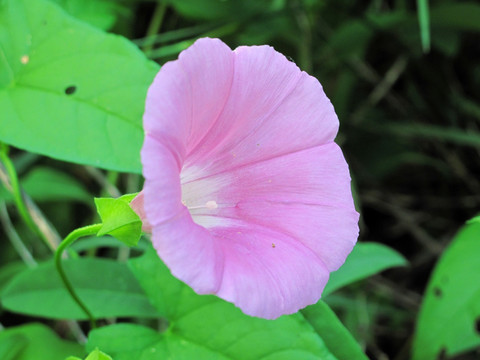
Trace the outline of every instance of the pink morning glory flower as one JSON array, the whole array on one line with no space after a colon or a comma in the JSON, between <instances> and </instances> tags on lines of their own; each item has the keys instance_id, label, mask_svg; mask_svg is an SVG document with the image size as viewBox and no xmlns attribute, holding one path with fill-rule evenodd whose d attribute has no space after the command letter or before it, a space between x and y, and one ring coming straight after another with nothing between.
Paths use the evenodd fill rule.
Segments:
<instances>
[{"instance_id":1,"label":"pink morning glory flower","mask_svg":"<svg viewBox=\"0 0 480 360\"><path fill-rule=\"evenodd\" d=\"M358 215L353 204L348 167L339 146L334 142L339 123L331 103L324 93L319 82L269 46L239 47L233 51L220 40L205 38L197 41L180 55L178 60L166 63L156 77L148 92L144 117L145 139L141 153L145 186L132 205L145 222L145 229L151 231L153 245L174 276L185 282L200 294L214 294L236 305L246 314L269 319L292 313L318 301L331 272L339 268L355 244L358 234Z\"/></svg>"}]
</instances>

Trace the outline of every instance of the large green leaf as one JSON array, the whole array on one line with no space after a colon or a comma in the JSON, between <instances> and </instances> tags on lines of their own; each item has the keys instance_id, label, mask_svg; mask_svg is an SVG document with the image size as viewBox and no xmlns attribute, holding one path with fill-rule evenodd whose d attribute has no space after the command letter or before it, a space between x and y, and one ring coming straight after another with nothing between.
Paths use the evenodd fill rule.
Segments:
<instances>
[{"instance_id":1,"label":"large green leaf","mask_svg":"<svg viewBox=\"0 0 480 360\"><path fill-rule=\"evenodd\" d=\"M375 274L392 267L401 266L405 266L407 263L404 257L392 249L379 243L371 243L365 242L363 243L358 243L347 258L345 264L336 271L332 273L323 293L323 297L342 287L354 282Z\"/></svg>"},{"instance_id":2,"label":"large green leaf","mask_svg":"<svg viewBox=\"0 0 480 360\"><path fill-rule=\"evenodd\" d=\"M105 33L75 19L68 15L56 5L44 0L5 0L0 3L0 106L2 113L0 120L0 140L26 150L69 161L123 171L141 172L140 157L139 153L143 139L142 116L146 91L159 66L148 61L134 45L122 37Z\"/></svg>"},{"instance_id":3,"label":"large green leaf","mask_svg":"<svg viewBox=\"0 0 480 360\"><path fill-rule=\"evenodd\" d=\"M119 263L112 260L91 258L80 258L64 260L65 271L77 293L95 317L124 317L128 316L147 317L154 317L158 315L126 264ZM11 311L36 316L59 319L67 318L72 319L86 319L85 314L73 300L65 288L52 262L47 262L33 269L28 269L17 275L12 280L4 289L1 295L2 307Z\"/></svg>"},{"instance_id":4,"label":"large green leaf","mask_svg":"<svg viewBox=\"0 0 480 360\"><path fill-rule=\"evenodd\" d=\"M214 359L271 360L336 359L328 350L320 337L300 314L285 316L273 321L246 316L233 305L213 296L201 296L196 294L187 286L172 276L152 248L141 257L129 261L131 269L157 309L169 322L169 328L162 333L132 325L117 325L92 331L87 348L98 347L111 355L116 360L138 359L142 360L172 358L177 360L186 359Z\"/></svg>"},{"instance_id":5,"label":"large green leaf","mask_svg":"<svg viewBox=\"0 0 480 360\"><path fill-rule=\"evenodd\" d=\"M6 263L8 264L3 264L1 268L0 269L0 294L2 290L14 276L27 268L26 264L20 261L15 261L17 262Z\"/></svg>"},{"instance_id":6,"label":"large green leaf","mask_svg":"<svg viewBox=\"0 0 480 360\"><path fill-rule=\"evenodd\" d=\"M5 360L61 360L70 355L83 356L84 353L83 346L73 342L60 339L50 328L42 324L30 324L4 330L0 334L0 359Z\"/></svg>"},{"instance_id":7,"label":"large green leaf","mask_svg":"<svg viewBox=\"0 0 480 360\"><path fill-rule=\"evenodd\" d=\"M452 243L445 251L435 268L426 290L418 319L417 328L413 344L413 360L419 360L438 359L440 353L449 356L480 346L480 284L478 280L480 273L480 222L474 222L464 227L455 237Z\"/></svg>"}]
</instances>

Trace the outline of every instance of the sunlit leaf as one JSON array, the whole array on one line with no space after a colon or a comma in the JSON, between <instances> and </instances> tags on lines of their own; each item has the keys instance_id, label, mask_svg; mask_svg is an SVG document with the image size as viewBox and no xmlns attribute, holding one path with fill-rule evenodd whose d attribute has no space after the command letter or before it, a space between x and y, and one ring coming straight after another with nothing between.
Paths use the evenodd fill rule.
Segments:
<instances>
[{"instance_id":1,"label":"sunlit leaf","mask_svg":"<svg viewBox=\"0 0 480 360\"><path fill-rule=\"evenodd\" d=\"M91 334L87 347L91 349L97 346L111 355L115 360L140 359L144 360L168 358L181 359L255 360L259 359L270 360L336 359L329 351L319 336L300 314L285 316L273 321L250 317L242 313L238 308L214 296L201 296L196 294L187 286L172 276L167 268L160 260L154 250L150 249L144 256L129 261L129 265L155 307L170 324L166 332L159 333L154 330L134 325L120 324L95 330Z\"/></svg>"},{"instance_id":2,"label":"sunlit leaf","mask_svg":"<svg viewBox=\"0 0 480 360\"><path fill-rule=\"evenodd\" d=\"M0 140L23 149L64 160L124 171L141 172L140 150L143 139L142 116L146 91L158 69L156 64L148 61L140 51L127 40L119 36L107 34L69 16L56 5L46 0L4 0L0 5L0 106L2 113L0 120Z\"/></svg>"}]
</instances>

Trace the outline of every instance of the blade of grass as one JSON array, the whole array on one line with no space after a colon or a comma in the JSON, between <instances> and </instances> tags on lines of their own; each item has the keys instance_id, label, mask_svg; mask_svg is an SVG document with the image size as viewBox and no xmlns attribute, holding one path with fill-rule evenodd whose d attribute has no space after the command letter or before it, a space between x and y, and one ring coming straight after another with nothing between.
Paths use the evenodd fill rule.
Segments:
<instances>
[{"instance_id":1,"label":"blade of grass","mask_svg":"<svg viewBox=\"0 0 480 360\"><path fill-rule=\"evenodd\" d=\"M420 30L420 34L423 52L427 54L430 50L431 43L430 26L430 20L428 0L417 0L417 11Z\"/></svg>"},{"instance_id":2,"label":"blade of grass","mask_svg":"<svg viewBox=\"0 0 480 360\"><path fill-rule=\"evenodd\" d=\"M409 138L423 138L442 141L443 142L448 142L463 146L467 146L480 147L480 133L470 130L464 130L451 127L447 127L423 124L390 124L378 128L377 130Z\"/></svg>"}]
</instances>

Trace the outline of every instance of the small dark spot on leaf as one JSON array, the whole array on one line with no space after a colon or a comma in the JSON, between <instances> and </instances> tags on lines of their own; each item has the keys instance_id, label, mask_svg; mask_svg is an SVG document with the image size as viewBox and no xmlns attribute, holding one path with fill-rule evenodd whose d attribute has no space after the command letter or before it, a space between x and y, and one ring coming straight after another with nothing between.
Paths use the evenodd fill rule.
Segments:
<instances>
[{"instance_id":1,"label":"small dark spot on leaf","mask_svg":"<svg viewBox=\"0 0 480 360\"><path fill-rule=\"evenodd\" d=\"M433 291L434 296L439 298L442 297L443 293L441 289L439 287L435 287L434 286Z\"/></svg>"},{"instance_id":2,"label":"small dark spot on leaf","mask_svg":"<svg viewBox=\"0 0 480 360\"><path fill-rule=\"evenodd\" d=\"M480 316L475 320L475 324L474 324L476 332L480 335Z\"/></svg>"},{"instance_id":3,"label":"small dark spot on leaf","mask_svg":"<svg viewBox=\"0 0 480 360\"><path fill-rule=\"evenodd\" d=\"M65 90L65 94L70 95L74 94L76 91L76 86L68 86Z\"/></svg>"},{"instance_id":4,"label":"small dark spot on leaf","mask_svg":"<svg viewBox=\"0 0 480 360\"><path fill-rule=\"evenodd\" d=\"M438 354L436 360L445 360L446 358L446 349L444 348L442 348Z\"/></svg>"}]
</instances>

